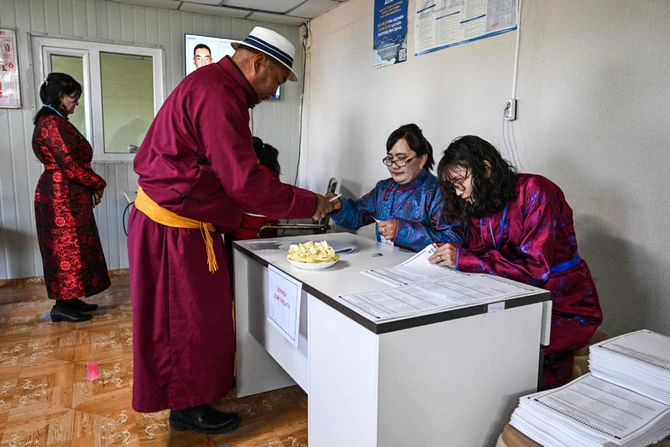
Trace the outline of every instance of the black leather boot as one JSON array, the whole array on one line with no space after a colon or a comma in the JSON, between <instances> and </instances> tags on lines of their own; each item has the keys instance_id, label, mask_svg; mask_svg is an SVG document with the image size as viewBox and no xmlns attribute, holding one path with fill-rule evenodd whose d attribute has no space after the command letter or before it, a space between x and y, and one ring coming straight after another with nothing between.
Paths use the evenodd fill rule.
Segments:
<instances>
[{"instance_id":1,"label":"black leather boot","mask_svg":"<svg viewBox=\"0 0 670 447\"><path fill-rule=\"evenodd\" d=\"M229 432L237 428L240 423L240 418L236 413L226 412L222 412L215 409L208 405L201 405L180 410L171 410L169 418L169 424L171 428L178 431L189 430L199 433L206 434L217 434Z\"/></svg>"},{"instance_id":2,"label":"black leather boot","mask_svg":"<svg viewBox=\"0 0 670 447\"><path fill-rule=\"evenodd\" d=\"M87 303L80 299L77 298L72 300L68 300L68 305L73 309L79 312L92 312L98 310L98 304L93 304Z\"/></svg>"},{"instance_id":3,"label":"black leather boot","mask_svg":"<svg viewBox=\"0 0 670 447\"><path fill-rule=\"evenodd\" d=\"M51 311L51 318L53 322L66 321L76 323L91 320L92 316L87 314L83 314L73 309L54 306Z\"/></svg>"}]
</instances>

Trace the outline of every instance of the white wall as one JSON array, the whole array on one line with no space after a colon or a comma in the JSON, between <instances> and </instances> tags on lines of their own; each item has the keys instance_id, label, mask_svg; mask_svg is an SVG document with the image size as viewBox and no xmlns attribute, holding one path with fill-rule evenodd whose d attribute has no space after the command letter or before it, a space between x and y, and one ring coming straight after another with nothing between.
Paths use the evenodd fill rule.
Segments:
<instances>
[{"instance_id":1,"label":"white wall","mask_svg":"<svg viewBox=\"0 0 670 447\"><path fill-rule=\"evenodd\" d=\"M170 92L184 76L184 33L241 39L256 25L262 25L280 32L292 41L296 48L295 71L301 74L303 65L298 27L272 24L124 4L103 0L0 0L0 28L15 29L17 34L22 102L22 109L0 109L0 279L42 276L42 265L36 238L33 205L33 195L42 167L32 152L31 139L33 128L32 120L39 97L35 95L31 52L29 38L31 34L136 45L160 46L163 50L166 78L166 93ZM254 133L279 149L284 181L293 182L298 157L300 100L302 82L283 85L281 100L265 102L253 110ZM129 163L94 163L94 169L105 178L108 184L103 202L95 211L108 266L112 269L128 267L126 238L122 228L121 218L126 202L122 192L136 188L136 177Z\"/></svg>"},{"instance_id":2,"label":"white wall","mask_svg":"<svg viewBox=\"0 0 670 447\"><path fill-rule=\"evenodd\" d=\"M517 89L519 119L509 125L522 171L543 174L561 185L574 211L580 253L593 270L605 315L603 330L615 335L644 327L670 335L670 260L670 238L667 228L670 211L666 168L670 161L670 86L666 79L670 68L670 2L647 0L618 0L562 1L524 0L521 21L519 65ZM343 178L343 188L352 197L360 196L389 174L381 163L388 134L402 123L416 122L431 141L438 157L454 136L477 134L497 145L504 153L501 116L503 103L512 93L516 31L417 57L413 56L415 0L409 0L409 61L382 69L372 69L373 1L350 0L311 23L312 42L308 51L305 126L302 150L308 165L301 165L301 173L308 188L323 189L323 179L335 175Z\"/></svg>"}]
</instances>

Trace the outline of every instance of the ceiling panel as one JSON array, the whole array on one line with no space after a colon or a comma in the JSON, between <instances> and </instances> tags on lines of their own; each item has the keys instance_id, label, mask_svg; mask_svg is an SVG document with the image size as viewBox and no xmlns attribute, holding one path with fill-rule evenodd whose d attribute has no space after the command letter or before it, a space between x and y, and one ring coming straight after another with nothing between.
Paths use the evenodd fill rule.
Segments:
<instances>
[{"instance_id":1,"label":"ceiling panel","mask_svg":"<svg viewBox=\"0 0 670 447\"><path fill-rule=\"evenodd\" d=\"M273 23L299 25L324 13L347 0L106 0L108 1L167 9L175 9L186 12L262 21Z\"/></svg>"},{"instance_id":2,"label":"ceiling panel","mask_svg":"<svg viewBox=\"0 0 670 447\"><path fill-rule=\"evenodd\" d=\"M179 9L180 11L197 13L208 15L215 15L236 18L247 18L250 12L251 11L246 10L205 5L187 2L181 2L182 4Z\"/></svg>"},{"instance_id":3,"label":"ceiling panel","mask_svg":"<svg viewBox=\"0 0 670 447\"><path fill-rule=\"evenodd\" d=\"M116 0L117 2L145 6L153 7L163 9L178 9L182 2L179 0Z\"/></svg>"},{"instance_id":4,"label":"ceiling panel","mask_svg":"<svg viewBox=\"0 0 670 447\"><path fill-rule=\"evenodd\" d=\"M326 12L331 9L340 4L340 2L336 0L308 0L289 12L292 15L302 17L306 17L313 18L318 16Z\"/></svg>"},{"instance_id":5,"label":"ceiling panel","mask_svg":"<svg viewBox=\"0 0 670 447\"><path fill-rule=\"evenodd\" d=\"M204 5L219 6L220 3L221 5L222 0L187 0L191 3L202 4Z\"/></svg>"},{"instance_id":6,"label":"ceiling panel","mask_svg":"<svg viewBox=\"0 0 670 447\"><path fill-rule=\"evenodd\" d=\"M294 25L298 26L304 23L309 21L309 18L305 18L285 15L259 12L253 12L248 16L246 17L247 19L257 21L267 22L272 23Z\"/></svg>"},{"instance_id":7,"label":"ceiling panel","mask_svg":"<svg viewBox=\"0 0 670 447\"><path fill-rule=\"evenodd\" d=\"M303 0L224 0L221 6L230 6L272 12L283 13L287 12L295 8L305 1Z\"/></svg>"}]
</instances>

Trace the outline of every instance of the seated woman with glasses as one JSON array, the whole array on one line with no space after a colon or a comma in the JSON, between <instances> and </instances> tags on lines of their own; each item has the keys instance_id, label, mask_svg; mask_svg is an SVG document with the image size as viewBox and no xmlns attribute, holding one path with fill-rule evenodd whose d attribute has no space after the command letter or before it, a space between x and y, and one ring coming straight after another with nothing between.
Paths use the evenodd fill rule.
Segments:
<instances>
[{"instance_id":1,"label":"seated woman with glasses","mask_svg":"<svg viewBox=\"0 0 670 447\"><path fill-rule=\"evenodd\" d=\"M571 377L574 351L586 345L602 321L602 313L596 288L587 264L578 254L572 211L559 187L545 177L531 174L519 174L490 143L476 136L464 136L454 140L447 148L438 166L438 177L445 204L444 209L448 218L463 221L468 230L462 245L442 244L429 259L431 263L473 273L487 273L500 276L549 290L552 298L552 315L550 343L544 347L543 389L558 387L568 382Z\"/></svg>"},{"instance_id":2,"label":"seated woman with glasses","mask_svg":"<svg viewBox=\"0 0 670 447\"><path fill-rule=\"evenodd\" d=\"M388 138L386 145L386 155L382 160L392 177L378 182L375 188L357 201L349 199L337 199L332 203L337 211L331 215L332 220L341 227L353 230L377 222L377 240L415 251L419 251L434 242L461 242L461 229L442 218L442 200L436 177L430 171L434 164L432 147L416 124L406 124L395 130ZM325 198L334 198L334 194L327 194Z\"/></svg>"}]
</instances>

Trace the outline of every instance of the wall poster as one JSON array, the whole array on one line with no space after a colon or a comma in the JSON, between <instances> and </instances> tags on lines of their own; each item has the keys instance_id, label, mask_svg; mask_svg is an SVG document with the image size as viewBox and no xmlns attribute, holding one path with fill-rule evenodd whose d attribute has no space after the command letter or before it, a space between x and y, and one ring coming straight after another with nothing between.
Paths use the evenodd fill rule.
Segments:
<instances>
[{"instance_id":1,"label":"wall poster","mask_svg":"<svg viewBox=\"0 0 670 447\"><path fill-rule=\"evenodd\" d=\"M20 97L19 72L17 57L16 35L14 30L4 29L0 29L0 108L20 108L21 104Z\"/></svg>"},{"instance_id":2,"label":"wall poster","mask_svg":"<svg viewBox=\"0 0 670 447\"><path fill-rule=\"evenodd\" d=\"M417 7L415 25L415 54L419 55L503 33L517 29L516 20L517 0L416 0Z\"/></svg>"},{"instance_id":3,"label":"wall poster","mask_svg":"<svg viewBox=\"0 0 670 447\"><path fill-rule=\"evenodd\" d=\"M374 68L382 67L406 61L407 57L407 0L375 0L374 7L373 52L373 64Z\"/></svg>"}]
</instances>

